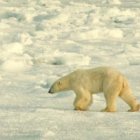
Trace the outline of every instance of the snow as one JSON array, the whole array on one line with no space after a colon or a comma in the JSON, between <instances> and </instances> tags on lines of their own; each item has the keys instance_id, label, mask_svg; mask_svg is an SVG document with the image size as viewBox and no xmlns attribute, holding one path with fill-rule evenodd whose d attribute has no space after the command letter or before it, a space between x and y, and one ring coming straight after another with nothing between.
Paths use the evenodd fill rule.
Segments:
<instances>
[{"instance_id":1,"label":"snow","mask_svg":"<svg viewBox=\"0 0 140 140\"><path fill-rule=\"evenodd\" d=\"M136 112L132 113L126 112L129 108L122 100L118 99L118 112L114 113L104 113L99 111L105 107L105 101L103 95L99 94L94 96L94 102L88 111L84 112L80 111L74 111L73 108L74 93L70 91L60 93L53 95L48 94L48 90L54 81L64 75L76 69L83 68L88 68L100 66L112 66L124 73L129 80L134 94L140 103L140 85L140 77L139 73L140 69L140 43L139 39L140 35L140 0L81 0L77 1L71 0L1 0L0 5L0 83L0 140L94 140L98 139L111 140L140 140L140 113Z\"/></svg>"}]
</instances>

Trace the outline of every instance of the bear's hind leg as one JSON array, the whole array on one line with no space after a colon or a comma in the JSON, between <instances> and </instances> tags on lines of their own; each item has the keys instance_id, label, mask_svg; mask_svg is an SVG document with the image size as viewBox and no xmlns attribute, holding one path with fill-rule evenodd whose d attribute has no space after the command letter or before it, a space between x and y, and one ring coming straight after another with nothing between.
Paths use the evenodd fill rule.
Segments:
<instances>
[{"instance_id":1,"label":"bear's hind leg","mask_svg":"<svg viewBox=\"0 0 140 140\"><path fill-rule=\"evenodd\" d=\"M74 106L75 108L73 109L78 110L84 111L87 110L90 105L91 105L92 101L92 95L90 93L86 92L87 93L82 93L78 94L80 93L76 94L76 98L74 102Z\"/></svg>"},{"instance_id":2,"label":"bear's hind leg","mask_svg":"<svg viewBox=\"0 0 140 140\"><path fill-rule=\"evenodd\" d=\"M104 81L103 86L103 90L106 102L106 108L101 111L110 112L116 112L117 108L116 107L116 101L118 96L119 96L122 86L122 77L117 74L116 73L113 77L110 73L108 76Z\"/></svg>"},{"instance_id":3,"label":"bear's hind leg","mask_svg":"<svg viewBox=\"0 0 140 140\"><path fill-rule=\"evenodd\" d=\"M121 98L129 105L131 109L127 111L132 112L139 111L140 109L140 103L139 105L137 101L136 100L136 99L131 92L131 90L129 89L123 89L123 90L120 95Z\"/></svg>"}]
</instances>

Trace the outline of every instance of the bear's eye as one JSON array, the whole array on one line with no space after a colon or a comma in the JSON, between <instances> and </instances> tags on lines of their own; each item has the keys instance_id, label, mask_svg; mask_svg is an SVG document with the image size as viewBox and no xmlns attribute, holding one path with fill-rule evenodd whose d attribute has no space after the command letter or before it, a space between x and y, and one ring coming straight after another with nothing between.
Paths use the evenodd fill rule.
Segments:
<instances>
[{"instance_id":1,"label":"bear's eye","mask_svg":"<svg viewBox=\"0 0 140 140\"><path fill-rule=\"evenodd\" d=\"M59 86L62 84L60 80L58 83Z\"/></svg>"}]
</instances>

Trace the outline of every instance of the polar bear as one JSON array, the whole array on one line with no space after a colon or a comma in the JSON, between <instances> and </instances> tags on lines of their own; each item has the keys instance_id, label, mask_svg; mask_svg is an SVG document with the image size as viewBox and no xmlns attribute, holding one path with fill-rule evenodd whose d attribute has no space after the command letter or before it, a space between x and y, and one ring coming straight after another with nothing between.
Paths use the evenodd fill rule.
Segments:
<instances>
[{"instance_id":1,"label":"polar bear","mask_svg":"<svg viewBox=\"0 0 140 140\"><path fill-rule=\"evenodd\" d=\"M118 96L122 98L130 107L131 109L128 111L135 112L133 111L137 111L140 109L140 105L132 94L131 89L126 78L118 71L116 69L109 67L96 67L98 68L88 69L80 69L73 72L57 80L51 87L49 91L49 93L53 94L54 93L63 91L72 90L75 92L76 96L74 103L75 110L81 110L83 111L88 109L92 102L92 95L98 93L103 92L106 102L106 107L101 111L108 112L115 112L116 110L116 99Z\"/></svg>"}]
</instances>

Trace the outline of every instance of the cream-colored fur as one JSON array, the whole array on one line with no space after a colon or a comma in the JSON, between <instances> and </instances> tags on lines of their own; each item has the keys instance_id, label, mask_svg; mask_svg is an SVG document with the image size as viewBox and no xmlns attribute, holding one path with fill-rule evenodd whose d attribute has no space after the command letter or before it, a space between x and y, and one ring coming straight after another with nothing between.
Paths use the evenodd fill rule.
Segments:
<instances>
[{"instance_id":1,"label":"cream-colored fur","mask_svg":"<svg viewBox=\"0 0 140 140\"><path fill-rule=\"evenodd\" d=\"M122 98L130 107L131 109L128 111L138 111L140 108L140 106L133 95L132 94L130 87L127 80L120 72L115 69L108 67L100 67L92 69L77 70L57 80L51 87L49 91L49 93L53 93L62 91L67 90L72 90L75 92L76 96L74 103L75 110L87 110L88 108L92 103L92 95L101 92L103 92L105 97L106 103L106 107L101 111L111 112L115 112L116 110L116 99L118 96Z\"/></svg>"}]
</instances>

